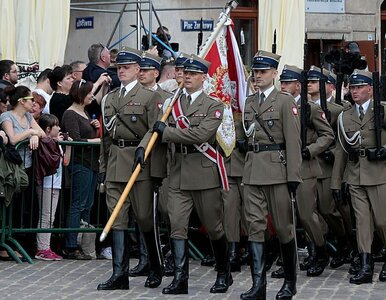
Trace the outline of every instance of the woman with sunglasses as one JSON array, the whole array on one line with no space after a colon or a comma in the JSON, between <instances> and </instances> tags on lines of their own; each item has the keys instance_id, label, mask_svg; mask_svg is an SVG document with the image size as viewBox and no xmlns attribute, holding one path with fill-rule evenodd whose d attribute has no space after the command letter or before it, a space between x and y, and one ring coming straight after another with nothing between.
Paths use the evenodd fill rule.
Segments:
<instances>
[{"instance_id":1,"label":"woman with sunglasses","mask_svg":"<svg viewBox=\"0 0 386 300\"><path fill-rule=\"evenodd\" d=\"M71 175L72 183L72 196L67 217L67 228L79 228L81 219L89 224L91 208L93 204L99 165L98 161L99 157L99 147L80 146L75 148L68 167ZM100 142L98 135L98 131L100 124L98 120L92 117L85 111L85 107L93 101L93 82L82 80L73 82L69 95L72 105L63 113L62 124L62 130L68 133L71 138L76 142ZM77 233L66 233L65 245L66 249L63 254L67 258L81 260L91 259L92 257L84 253L77 245Z\"/></svg>"},{"instance_id":2,"label":"woman with sunglasses","mask_svg":"<svg viewBox=\"0 0 386 300\"><path fill-rule=\"evenodd\" d=\"M6 133L9 139L10 144L15 145L20 142L29 139L29 149L20 149L19 151L24 163L24 168L29 169L32 165L32 150L37 149L39 142L39 138L46 135L44 132L39 126L30 113L33 111L34 99L29 88L22 86L17 87L7 87L4 91L9 98L9 102L12 108L10 111L5 112L0 115L0 123L3 129Z\"/></svg>"}]
</instances>

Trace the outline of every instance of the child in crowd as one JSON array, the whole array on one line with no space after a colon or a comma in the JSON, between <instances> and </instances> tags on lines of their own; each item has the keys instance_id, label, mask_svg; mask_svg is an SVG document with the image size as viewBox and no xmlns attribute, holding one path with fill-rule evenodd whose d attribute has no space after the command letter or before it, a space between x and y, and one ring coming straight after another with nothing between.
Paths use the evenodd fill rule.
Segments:
<instances>
[{"instance_id":1,"label":"child in crowd","mask_svg":"<svg viewBox=\"0 0 386 300\"><path fill-rule=\"evenodd\" d=\"M62 181L62 159L59 167L54 175L46 176L43 181L42 186L38 186L37 190L39 202L39 215L38 228L52 228L54 222ZM37 252L34 258L48 261L57 260L62 260L61 256L52 251L50 247L51 233L37 233ZM39 124L47 136L55 140L60 141L64 139L63 135L60 131L59 123L59 119L55 116L51 114L42 114L39 120ZM60 150L63 155L61 147ZM72 140L70 137L68 140Z\"/></svg>"}]
</instances>

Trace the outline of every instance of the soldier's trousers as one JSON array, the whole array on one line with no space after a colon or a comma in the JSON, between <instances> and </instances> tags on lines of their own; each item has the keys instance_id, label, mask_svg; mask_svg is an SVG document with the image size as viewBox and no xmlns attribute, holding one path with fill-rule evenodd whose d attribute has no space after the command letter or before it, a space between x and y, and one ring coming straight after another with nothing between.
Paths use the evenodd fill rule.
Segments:
<instances>
[{"instance_id":1,"label":"soldier's trousers","mask_svg":"<svg viewBox=\"0 0 386 300\"><path fill-rule=\"evenodd\" d=\"M153 217L152 213L153 201L153 184L151 180L138 181L134 184L115 221L112 228L118 230L124 230L128 228L129 216L129 209L132 205L133 212L139 227L142 232L148 232L153 230ZM108 208L111 214L115 207L127 183L106 182L106 201Z\"/></svg>"},{"instance_id":2,"label":"soldier's trousers","mask_svg":"<svg viewBox=\"0 0 386 300\"><path fill-rule=\"evenodd\" d=\"M373 238L373 233L372 220L374 221L375 229L378 230L380 236L384 244L386 244L386 203L385 199L386 191L386 184L374 186L366 186L350 185L349 189L356 220L356 227L358 250L361 253L371 253L371 249Z\"/></svg>"},{"instance_id":3,"label":"soldier's trousers","mask_svg":"<svg viewBox=\"0 0 386 300\"><path fill-rule=\"evenodd\" d=\"M223 223L225 232L228 242L239 242L240 238L240 228L242 220L243 219L241 215L242 211L243 194L242 177L228 177L229 186L229 190L228 192L221 190L222 197L224 205L224 219Z\"/></svg>"},{"instance_id":4,"label":"soldier's trousers","mask_svg":"<svg viewBox=\"0 0 386 300\"><path fill-rule=\"evenodd\" d=\"M246 219L248 231L249 241L260 242L264 242L264 236L267 228L268 212L271 214L273 224L275 228L279 240L281 244L285 244L291 241L294 237L294 230L292 218L291 201L287 185L288 184L284 183L283 184L267 185L250 185L244 184L244 211Z\"/></svg>"},{"instance_id":5,"label":"soldier's trousers","mask_svg":"<svg viewBox=\"0 0 386 300\"><path fill-rule=\"evenodd\" d=\"M325 241L319 215L317 211L317 199L316 201L317 192L316 188L317 180L315 176L314 178L304 179L302 183L298 187L296 195L297 205L297 211L299 219L303 227L308 235L315 244L319 247L323 246Z\"/></svg>"},{"instance_id":6,"label":"soldier's trousers","mask_svg":"<svg viewBox=\"0 0 386 300\"><path fill-rule=\"evenodd\" d=\"M345 227L342 216L340 212L337 208L336 204L332 197L331 189L330 188L331 182L331 178L317 179L317 191L318 209L321 215L323 216L332 232L336 234L337 236L341 237L346 234Z\"/></svg>"},{"instance_id":7,"label":"soldier's trousers","mask_svg":"<svg viewBox=\"0 0 386 300\"><path fill-rule=\"evenodd\" d=\"M188 230L189 220L193 207L195 208L200 219L200 220L205 227L211 240L218 240L224 235L223 220L223 201L222 203L220 188L216 188L203 190L182 190L173 188L169 186L168 195L168 202L167 204L171 228L171 238L178 239L188 239Z\"/></svg>"}]
</instances>

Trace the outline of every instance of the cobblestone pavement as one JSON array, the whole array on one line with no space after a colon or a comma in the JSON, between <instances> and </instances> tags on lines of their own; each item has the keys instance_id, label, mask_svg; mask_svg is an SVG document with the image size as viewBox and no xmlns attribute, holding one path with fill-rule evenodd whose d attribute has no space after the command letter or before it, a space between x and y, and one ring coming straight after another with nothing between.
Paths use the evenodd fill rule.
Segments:
<instances>
[{"instance_id":1,"label":"cobblestone pavement","mask_svg":"<svg viewBox=\"0 0 386 300\"><path fill-rule=\"evenodd\" d=\"M162 288L169 284L173 278L165 278L160 288L153 289L143 288L145 277L130 278L130 290L124 291L96 291L97 284L109 278L111 271L111 261L104 260L82 261L64 260L57 262L49 262L37 261L32 265L27 263L17 264L13 262L0 262L0 299L40 299L142 299L239 299L239 295L250 288L251 283L249 268L244 266L241 273L233 273L234 282L227 294L210 294L209 290L215 279L216 273L212 268L200 266L199 262L190 260L189 295L165 296L161 293ZM298 277L298 292L294 299L332 299L336 300L345 299L364 300L362 299L382 300L386 299L386 283L378 282L378 277L382 264L377 263L375 267L374 283L357 286L348 283L349 274L347 273L348 264L337 270L327 269L320 277L312 278L306 277L303 271ZM267 293L267 299L274 299L277 292L281 286L283 280L268 278ZM135 265L137 260L132 260L130 264Z\"/></svg>"}]
</instances>

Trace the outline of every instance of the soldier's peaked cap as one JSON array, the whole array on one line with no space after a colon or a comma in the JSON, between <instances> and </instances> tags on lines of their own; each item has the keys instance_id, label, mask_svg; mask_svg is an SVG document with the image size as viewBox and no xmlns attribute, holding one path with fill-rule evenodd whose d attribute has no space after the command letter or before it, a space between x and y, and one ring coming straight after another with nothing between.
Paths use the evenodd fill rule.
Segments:
<instances>
[{"instance_id":1,"label":"soldier's peaked cap","mask_svg":"<svg viewBox=\"0 0 386 300\"><path fill-rule=\"evenodd\" d=\"M184 66L185 61L188 59L189 55L185 53L181 52L180 52L179 56L176 58L175 63L175 67L179 68L183 68Z\"/></svg>"},{"instance_id":2,"label":"soldier's peaked cap","mask_svg":"<svg viewBox=\"0 0 386 300\"><path fill-rule=\"evenodd\" d=\"M277 69L278 67L281 56L273 53L261 50L259 50L255 55L253 59L252 68L252 69L256 70L260 69L261 70L275 68L273 69Z\"/></svg>"},{"instance_id":3,"label":"soldier's peaked cap","mask_svg":"<svg viewBox=\"0 0 386 300\"><path fill-rule=\"evenodd\" d=\"M302 71L304 70L292 65L284 65L283 70L280 76L280 80L281 82L300 81L300 82L303 81Z\"/></svg>"},{"instance_id":4,"label":"soldier's peaked cap","mask_svg":"<svg viewBox=\"0 0 386 300\"><path fill-rule=\"evenodd\" d=\"M322 77L321 69L320 68L313 65L310 68L310 69L307 74L307 79L311 81L319 81ZM328 75L327 71L323 70L323 77L326 82L328 78L327 75Z\"/></svg>"},{"instance_id":5,"label":"soldier's peaked cap","mask_svg":"<svg viewBox=\"0 0 386 300\"><path fill-rule=\"evenodd\" d=\"M150 54L146 52L144 52L144 55L143 53L139 66L140 64L140 69L147 70L153 69L160 70L162 58L158 56Z\"/></svg>"},{"instance_id":6,"label":"soldier's peaked cap","mask_svg":"<svg viewBox=\"0 0 386 300\"><path fill-rule=\"evenodd\" d=\"M211 63L201 58L196 55L193 54L188 57L188 58L184 63L184 71L186 71L197 72L206 74L208 71Z\"/></svg>"},{"instance_id":7,"label":"soldier's peaked cap","mask_svg":"<svg viewBox=\"0 0 386 300\"><path fill-rule=\"evenodd\" d=\"M372 77L372 73L371 73L367 71L355 69L353 73L350 75L349 80L349 85L351 86L355 86L372 85L373 83Z\"/></svg>"},{"instance_id":8,"label":"soldier's peaked cap","mask_svg":"<svg viewBox=\"0 0 386 300\"><path fill-rule=\"evenodd\" d=\"M335 85L336 83L337 76L333 73L330 71L328 72L327 81L328 83L333 84Z\"/></svg>"},{"instance_id":9,"label":"soldier's peaked cap","mask_svg":"<svg viewBox=\"0 0 386 300\"><path fill-rule=\"evenodd\" d=\"M126 47L119 51L116 59L116 63L117 65L128 64L140 63L142 56L142 51L132 48Z\"/></svg>"}]
</instances>

